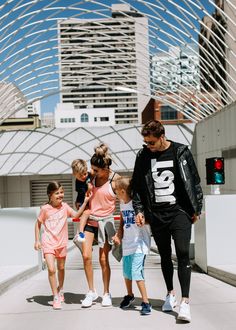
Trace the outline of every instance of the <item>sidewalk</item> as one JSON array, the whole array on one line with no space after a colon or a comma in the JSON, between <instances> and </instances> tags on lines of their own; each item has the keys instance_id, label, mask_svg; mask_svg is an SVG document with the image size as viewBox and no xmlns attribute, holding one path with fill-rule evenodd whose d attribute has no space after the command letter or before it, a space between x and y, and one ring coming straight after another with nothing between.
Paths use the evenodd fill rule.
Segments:
<instances>
[{"instance_id":1,"label":"sidewalk","mask_svg":"<svg viewBox=\"0 0 236 330\"><path fill-rule=\"evenodd\" d=\"M121 265L111 256L112 275L111 282L111 291L113 299L113 306L107 308L101 307L102 284L97 252L97 247L94 247L94 274L96 287L100 297L95 305L87 309L81 308L81 300L87 291L87 287L80 253L76 247L68 254L65 287L65 302L61 311L54 311L51 306L52 298L47 277L47 271L43 271L16 285L0 296L0 330L34 330L51 329L106 330L137 330L141 329L156 330L180 329L203 330L235 330L236 318L236 288L202 273L192 272L191 305L192 322L188 325L176 321L178 306L173 313L162 313L161 308L166 291L161 272L159 257L153 252L148 256L145 269L146 285L153 308L152 314L148 316L140 316L139 312L141 300L137 297L133 307L128 310L124 311L119 308L119 304L122 298L126 293L122 273ZM177 297L181 297L176 271L174 280L177 291ZM136 285L134 285L135 296L140 297Z\"/></svg>"}]
</instances>

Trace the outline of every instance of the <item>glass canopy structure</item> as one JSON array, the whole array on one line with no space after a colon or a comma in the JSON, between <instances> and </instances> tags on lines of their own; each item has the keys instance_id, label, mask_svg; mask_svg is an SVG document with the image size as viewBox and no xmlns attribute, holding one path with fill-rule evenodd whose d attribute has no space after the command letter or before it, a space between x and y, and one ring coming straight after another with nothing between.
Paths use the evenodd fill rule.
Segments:
<instances>
[{"instance_id":1,"label":"glass canopy structure","mask_svg":"<svg viewBox=\"0 0 236 330\"><path fill-rule=\"evenodd\" d=\"M124 88L132 93L145 96L172 106L194 122L201 120L231 103L235 100L236 66L236 31L235 20L236 0L189 0L167 1L155 0L150 1L138 0L122 1L116 0L79 1L71 0L2 0L0 7L0 123L27 105L37 100L43 100L66 93L72 93L89 86L94 88L94 79L90 77L88 68L82 67L76 62L77 69L72 71L71 67L61 73L63 50L59 41L59 24L72 19L78 22L78 30L67 27L68 34L75 34L78 42L82 37L80 26L87 21L93 22L93 29L98 28L97 38L103 40L103 48L89 39L89 28L84 26L83 35L88 35L88 42L94 50L88 52L81 46L81 52L71 44L69 39L65 41L71 47L67 51L65 60L83 59L87 63L92 62L97 55L104 59L97 66L96 86L105 88L111 92L116 89L117 93L124 93ZM124 25L140 16L147 18L147 31L139 26L136 31L136 46L142 43L144 31L148 32L147 52L140 59L149 65L150 76L146 78L141 69L137 73L137 79L142 79L147 88L145 90L138 85L130 85L126 75L133 73L127 69L127 59L123 59L118 65L111 56L109 60L107 55L117 52L114 33L111 43L112 24L102 32L106 20L110 20L112 16L124 20ZM120 29L119 38L123 32L123 42L125 47L119 49L119 56L123 56L129 48L127 34ZM137 52L133 52L130 45L129 68L137 61ZM184 62L184 55L191 52L190 61ZM195 84L189 81L189 75L192 71L194 75ZM74 72L80 70L84 70L83 79ZM182 59L176 55L185 49ZM68 83L63 83L59 78L61 74ZM163 64L156 72L156 62ZM113 5L119 5L114 16ZM127 4L130 9L127 13ZM133 33L129 31L129 37ZM191 56L195 58L191 62Z\"/></svg>"},{"instance_id":2,"label":"glass canopy structure","mask_svg":"<svg viewBox=\"0 0 236 330\"><path fill-rule=\"evenodd\" d=\"M71 174L71 164L74 159L79 158L86 160L89 163L91 156L94 152L94 147L102 142L108 145L113 160L112 167L115 171L129 172L133 170L136 154L143 144L143 140L140 131L142 126L115 125L117 126L105 127L81 128L71 129L47 129L10 131L0 134L0 176L19 176L25 175L29 176L38 175L65 174ZM186 124L184 125L170 125L166 127L166 134L169 139L176 139L181 143L191 145L195 124Z\"/></svg>"}]
</instances>

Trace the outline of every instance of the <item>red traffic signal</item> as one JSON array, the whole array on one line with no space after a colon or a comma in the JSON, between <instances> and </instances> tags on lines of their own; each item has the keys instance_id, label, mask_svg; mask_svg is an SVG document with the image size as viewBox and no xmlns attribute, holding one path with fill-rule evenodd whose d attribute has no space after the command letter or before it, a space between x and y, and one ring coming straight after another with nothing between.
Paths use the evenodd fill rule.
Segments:
<instances>
[{"instance_id":1,"label":"red traffic signal","mask_svg":"<svg viewBox=\"0 0 236 330\"><path fill-rule=\"evenodd\" d=\"M206 161L206 176L207 184L210 185L217 185L224 184L225 182L224 163L224 158L222 157L215 157L211 158L207 158Z\"/></svg>"}]
</instances>

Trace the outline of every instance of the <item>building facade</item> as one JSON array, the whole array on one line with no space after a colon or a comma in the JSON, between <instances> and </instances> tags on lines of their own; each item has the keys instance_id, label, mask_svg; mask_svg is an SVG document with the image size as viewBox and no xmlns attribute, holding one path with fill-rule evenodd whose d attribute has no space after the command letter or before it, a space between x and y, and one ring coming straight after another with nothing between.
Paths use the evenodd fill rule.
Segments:
<instances>
[{"instance_id":1,"label":"building facade","mask_svg":"<svg viewBox=\"0 0 236 330\"><path fill-rule=\"evenodd\" d=\"M121 4L117 5L112 5L112 17L101 19L71 19L58 22L59 57L60 69L60 77L61 103L73 103L75 110L80 109L84 110L105 108L110 109L115 112L115 124L134 124L141 123L141 114L149 99L150 91L150 81L148 39L148 22L146 17L139 13L132 10L128 4ZM123 86L128 90L121 90Z\"/></svg>"},{"instance_id":2,"label":"building facade","mask_svg":"<svg viewBox=\"0 0 236 330\"><path fill-rule=\"evenodd\" d=\"M221 96L222 105L227 103L226 82L226 58L225 35L226 21L221 11L216 8L212 16L213 17L207 16L203 17L199 35L199 45L200 63L201 85L201 90L207 92L211 93L215 91ZM214 1L220 9L224 10L224 1L220 0Z\"/></svg>"},{"instance_id":3,"label":"building facade","mask_svg":"<svg viewBox=\"0 0 236 330\"><path fill-rule=\"evenodd\" d=\"M198 47L193 44L189 44L189 45L182 47L173 46L169 48L168 52L161 52L156 54L152 56L152 90L155 92L176 92L184 86L188 89L199 90L200 88L199 63Z\"/></svg>"},{"instance_id":4,"label":"building facade","mask_svg":"<svg viewBox=\"0 0 236 330\"><path fill-rule=\"evenodd\" d=\"M37 128L41 126L40 117L39 119L40 111L40 101L29 103L27 99L18 87L14 84L10 82L0 82L0 131L10 130L25 129L33 129Z\"/></svg>"},{"instance_id":5,"label":"building facade","mask_svg":"<svg viewBox=\"0 0 236 330\"><path fill-rule=\"evenodd\" d=\"M75 127L79 127L84 126L82 127L97 126L111 126L115 125L115 115L114 108L100 108L94 109L96 108L77 109L75 110L73 103L58 103L55 112L55 128Z\"/></svg>"},{"instance_id":6,"label":"building facade","mask_svg":"<svg viewBox=\"0 0 236 330\"><path fill-rule=\"evenodd\" d=\"M163 122L176 123L190 120L184 116L184 110L183 105L190 102L194 96L200 89L199 61L198 48L195 44L188 44L188 45L179 47L175 46L169 48L167 52L161 52L152 56L151 65L152 78L151 79L151 86L152 92L157 98L154 103L154 118L158 120L162 120ZM183 112L176 111L181 108ZM194 99L194 104L197 102Z\"/></svg>"}]
</instances>

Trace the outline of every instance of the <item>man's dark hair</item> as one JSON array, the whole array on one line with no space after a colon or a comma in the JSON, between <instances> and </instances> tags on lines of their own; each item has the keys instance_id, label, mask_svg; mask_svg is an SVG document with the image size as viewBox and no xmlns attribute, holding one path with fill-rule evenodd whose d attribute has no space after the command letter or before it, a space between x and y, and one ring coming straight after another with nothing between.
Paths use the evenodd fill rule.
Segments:
<instances>
[{"instance_id":1,"label":"man's dark hair","mask_svg":"<svg viewBox=\"0 0 236 330\"><path fill-rule=\"evenodd\" d=\"M144 124L144 125L141 131L142 136L146 136L153 135L153 136L158 138L162 135L164 134L165 136L165 129L163 125L157 120L151 120Z\"/></svg>"}]
</instances>

